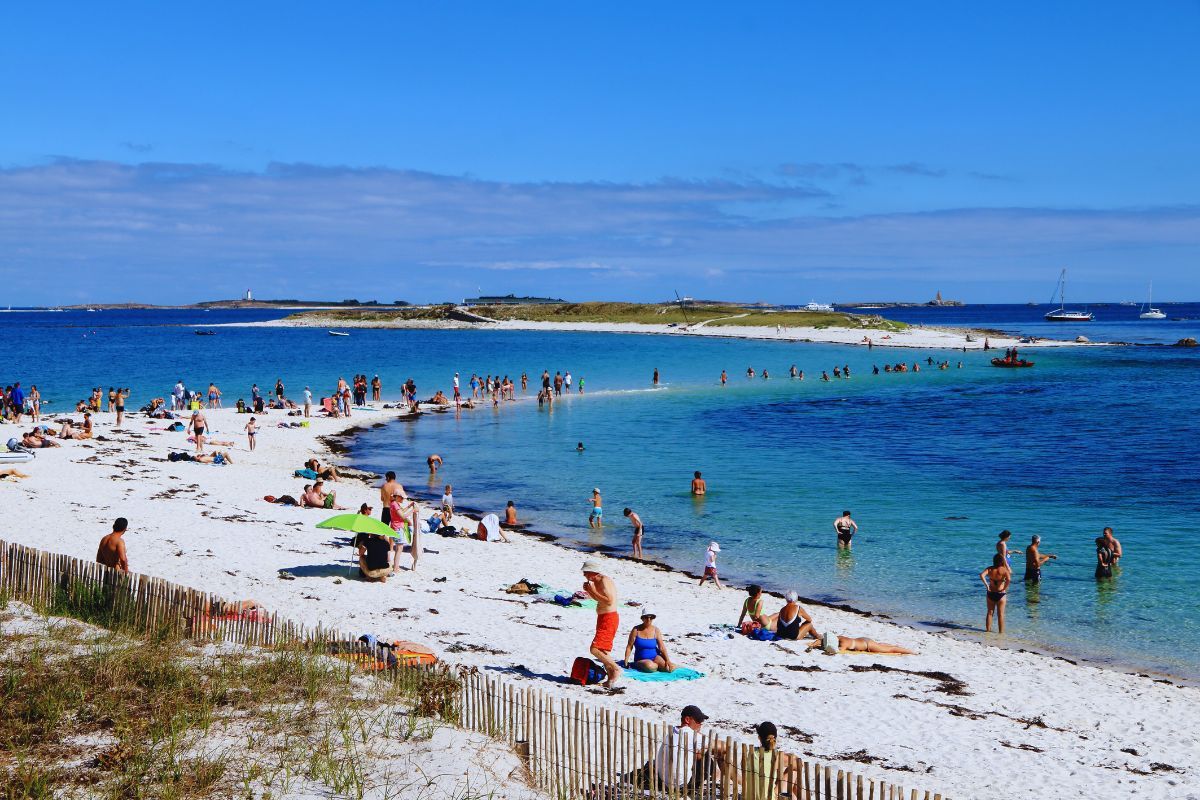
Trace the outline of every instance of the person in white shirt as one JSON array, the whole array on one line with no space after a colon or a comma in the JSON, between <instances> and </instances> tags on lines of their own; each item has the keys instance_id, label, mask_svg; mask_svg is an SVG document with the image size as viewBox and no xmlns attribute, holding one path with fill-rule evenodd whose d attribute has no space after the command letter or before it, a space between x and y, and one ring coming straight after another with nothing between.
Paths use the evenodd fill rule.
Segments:
<instances>
[{"instance_id":1,"label":"person in white shirt","mask_svg":"<svg viewBox=\"0 0 1200 800\"><path fill-rule=\"evenodd\" d=\"M686 788L697 793L705 780L711 776L716 781L716 769L702 739L702 725L708 718L696 705L688 705L681 711L681 722L679 726L673 726L668 736L659 747L654 763L654 771L661 788Z\"/></svg>"},{"instance_id":2,"label":"person in white shirt","mask_svg":"<svg viewBox=\"0 0 1200 800\"><path fill-rule=\"evenodd\" d=\"M711 578L718 589L723 588L719 580L716 562L717 555L720 551L719 543L715 542L711 542L706 552L705 567L699 585L702 586L707 579Z\"/></svg>"},{"instance_id":3,"label":"person in white shirt","mask_svg":"<svg viewBox=\"0 0 1200 800\"><path fill-rule=\"evenodd\" d=\"M304 389L304 417L307 418L311 416L311 412L312 394L310 389L307 385Z\"/></svg>"}]
</instances>

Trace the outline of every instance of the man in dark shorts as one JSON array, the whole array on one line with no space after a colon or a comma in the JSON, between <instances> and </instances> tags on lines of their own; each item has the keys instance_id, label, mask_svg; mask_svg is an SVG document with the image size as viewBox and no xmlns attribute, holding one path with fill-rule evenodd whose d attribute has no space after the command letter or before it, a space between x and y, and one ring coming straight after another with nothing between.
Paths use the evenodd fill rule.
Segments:
<instances>
[{"instance_id":1,"label":"man in dark shorts","mask_svg":"<svg viewBox=\"0 0 1200 800\"><path fill-rule=\"evenodd\" d=\"M1042 566L1050 560L1056 559L1057 555L1047 554L1041 554L1039 549L1040 543L1040 536L1033 534L1031 544L1025 549L1026 563L1024 582L1036 584L1040 583L1041 571Z\"/></svg>"}]
</instances>

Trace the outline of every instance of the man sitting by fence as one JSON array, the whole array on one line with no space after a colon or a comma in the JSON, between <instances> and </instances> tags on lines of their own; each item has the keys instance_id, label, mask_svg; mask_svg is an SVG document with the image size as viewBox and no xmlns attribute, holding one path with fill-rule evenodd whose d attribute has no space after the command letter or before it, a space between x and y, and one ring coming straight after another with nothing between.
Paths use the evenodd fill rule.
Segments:
<instances>
[{"instance_id":1,"label":"man sitting by fence","mask_svg":"<svg viewBox=\"0 0 1200 800\"><path fill-rule=\"evenodd\" d=\"M701 733L703 724L708 718L696 705L688 705L681 711L681 722L679 726L672 726L669 734L660 746L654 760L654 773L660 789L676 789L695 796L701 796L705 782L719 780L718 760L723 757L723 748L718 741L711 752L707 747Z\"/></svg>"}]
</instances>

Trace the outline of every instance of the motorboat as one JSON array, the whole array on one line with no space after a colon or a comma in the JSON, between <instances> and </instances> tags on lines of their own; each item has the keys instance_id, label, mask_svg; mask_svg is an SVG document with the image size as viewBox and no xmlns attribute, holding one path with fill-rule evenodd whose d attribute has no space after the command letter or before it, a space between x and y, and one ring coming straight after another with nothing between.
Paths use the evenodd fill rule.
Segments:
<instances>
[{"instance_id":1,"label":"motorboat","mask_svg":"<svg viewBox=\"0 0 1200 800\"><path fill-rule=\"evenodd\" d=\"M991 360L991 364L996 367L1005 368L1028 368L1034 366L1034 362L1024 359L1010 359L997 357Z\"/></svg>"},{"instance_id":2,"label":"motorboat","mask_svg":"<svg viewBox=\"0 0 1200 800\"><path fill-rule=\"evenodd\" d=\"M351 335L348 333L329 330L327 331L328 335L335 336L345 337Z\"/></svg>"},{"instance_id":3,"label":"motorboat","mask_svg":"<svg viewBox=\"0 0 1200 800\"><path fill-rule=\"evenodd\" d=\"M1094 320L1094 316L1090 311L1071 310L1065 309L1065 296L1066 268L1061 271L1055 294L1059 296L1059 307L1045 314L1044 319L1048 321L1059 322L1088 322Z\"/></svg>"},{"instance_id":4,"label":"motorboat","mask_svg":"<svg viewBox=\"0 0 1200 800\"><path fill-rule=\"evenodd\" d=\"M215 331L209 330L195 330L193 334L200 336L211 336L215 335Z\"/></svg>"},{"instance_id":5,"label":"motorboat","mask_svg":"<svg viewBox=\"0 0 1200 800\"><path fill-rule=\"evenodd\" d=\"M1147 302L1142 308L1139 318L1146 320L1159 320L1166 319L1166 315L1163 311L1152 306L1152 282L1148 291L1148 297Z\"/></svg>"}]
</instances>

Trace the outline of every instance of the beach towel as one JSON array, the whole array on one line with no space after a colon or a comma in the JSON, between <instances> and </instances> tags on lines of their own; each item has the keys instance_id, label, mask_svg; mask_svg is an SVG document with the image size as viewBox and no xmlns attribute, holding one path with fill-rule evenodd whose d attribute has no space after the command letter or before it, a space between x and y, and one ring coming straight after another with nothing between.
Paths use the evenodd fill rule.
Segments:
<instances>
[{"instance_id":1,"label":"beach towel","mask_svg":"<svg viewBox=\"0 0 1200 800\"><path fill-rule=\"evenodd\" d=\"M656 672L650 673L632 669L624 669L622 674L624 678L645 682L661 682L695 680L704 677L704 674L693 669L677 666L673 672Z\"/></svg>"},{"instance_id":2,"label":"beach towel","mask_svg":"<svg viewBox=\"0 0 1200 800\"><path fill-rule=\"evenodd\" d=\"M294 476L297 477L309 480L315 480L319 477L315 471L306 468L294 471Z\"/></svg>"}]
</instances>

